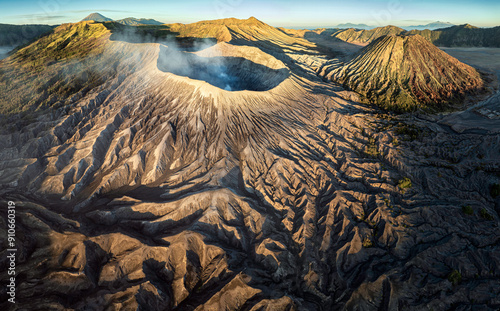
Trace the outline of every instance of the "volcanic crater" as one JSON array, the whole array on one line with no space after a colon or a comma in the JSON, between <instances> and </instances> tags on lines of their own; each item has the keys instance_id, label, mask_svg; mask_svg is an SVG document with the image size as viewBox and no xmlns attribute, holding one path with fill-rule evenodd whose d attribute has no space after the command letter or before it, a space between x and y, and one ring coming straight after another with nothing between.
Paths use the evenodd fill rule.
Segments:
<instances>
[{"instance_id":1,"label":"volcanic crater","mask_svg":"<svg viewBox=\"0 0 500 311\"><path fill-rule=\"evenodd\" d=\"M243 57L225 56L216 56L212 57L200 56L194 53L179 51L178 49L161 46L157 65L159 70L181 76L187 77L192 79L204 81L216 87L229 91L267 91L274 88L289 77L289 72L286 68L278 69L274 69L264 65L258 64L250 60Z\"/></svg>"}]
</instances>

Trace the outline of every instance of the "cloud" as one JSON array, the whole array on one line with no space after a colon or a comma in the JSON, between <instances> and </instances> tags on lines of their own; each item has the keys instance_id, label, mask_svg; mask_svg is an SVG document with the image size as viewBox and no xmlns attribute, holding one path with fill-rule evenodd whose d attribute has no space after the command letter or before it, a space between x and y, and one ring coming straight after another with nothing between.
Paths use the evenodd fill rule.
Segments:
<instances>
[{"instance_id":1,"label":"cloud","mask_svg":"<svg viewBox=\"0 0 500 311\"><path fill-rule=\"evenodd\" d=\"M99 10L74 10L60 11L57 13L64 14L66 15L53 15L40 13L28 14L10 15L5 17L12 18L17 18L21 19L32 18L37 18L50 19L67 18L72 16L68 15L69 14L75 14L84 13L89 14L95 12L99 12L122 13L133 13L133 11L123 10L117 10L103 9Z\"/></svg>"},{"instance_id":2,"label":"cloud","mask_svg":"<svg viewBox=\"0 0 500 311\"><path fill-rule=\"evenodd\" d=\"M107 9L104 9L100 10L95 10L98 12L110 12L125 13L134 13L134 11L124 10L115 10Z\"/></svg>"},{"instance_id":3,"label":"cloud","mask_svg":"<svg viewBox=\"0 0 500 311\"><path fill-rule=\"evenodd\" d=\"M421 23L430 23L435 21L433 20L428 20L412 19L406 19L401 21L406 22Z\"/></svg>"},{"instance_id":4,"label":"cloud","mask_svg":"<svg viewBox=\"0 0 500 311\"><path fill-rule=\"evenodd\" d=\"M88 13L88 14L96 12L101 12L120 13L132 13L135 11L123 10L104 9L88 9L86 10L77 10L63 11L60 13Z\"/></svg>"},{"instance_id":5,"label":"cloud","mask_svg":"<svg viewBox=\"0 0 500 311\"><path fill-rule=\"evenodd\" d=\"M59 14L52 14L40 12L31 14L24 14L12 15L1 17L4 22L31 24L59 24L65 22L75 22L80 20L85 16L91 13L95 12L120 13L125 13L129 14L134 12L133 11L123 10L101 9L101 10L95 9L97 10L70 10L54 12Z\"/></svg>"},{"instance_id":6,"label":"cloud","mask_svg":"<svg viewBox=\"0 0 500 311\"><path fill-rule=\"evenodd\" d=\"M57 15L39 14L25 14L21 15L12 15L7 17L22 19L46 19L50 20L64 18L69 17L66 15Z\"/></svg>"}]
</instances>

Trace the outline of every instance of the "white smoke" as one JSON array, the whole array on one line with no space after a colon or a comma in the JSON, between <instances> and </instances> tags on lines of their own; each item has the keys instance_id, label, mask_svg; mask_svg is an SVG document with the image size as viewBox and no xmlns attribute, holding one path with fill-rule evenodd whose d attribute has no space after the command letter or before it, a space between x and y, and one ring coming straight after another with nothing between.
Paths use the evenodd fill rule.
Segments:
<instances>
[{"instance_id":1,"label":"white smoke","mask_svg":"<svg viewBox=\"0 0 500 311\"><path fill-rule=\"evenodd\" d=\"M148 33L141 32L139 27L125 27L112 34L111 40L116 41L123 41L131 43L158 43L161 45L160 50L160 56L158 60L158 68L163 71L172 73L177 75L205 81L215 86L228 91L240 90L242 85L240 79L236 76L231 74L231 67L224 57L202 57L197 55L196 52L211 48L216 42L210 39L190 38L176 38L174 34L164 36L160 38L154 36Z\"/></svg>"},{"instance_id":2,"label":"white smoke","mask_svg":"<svg viewBox=\"0 0 500 311\"><path fill-rule=\"evenodd\" d=\"M231 64L229 64L225 57L201 57L191 52L181 51L175 44L167 47L162 47L160 51L161 55L158 61L158 68L164 71L198 80L202 80L222 89L230 91L236 90L240 90L242 86L240 79L235 75L231 74ZM209 47L201 45L199 50L202 50Z\"/></svg>"}]
</instances>

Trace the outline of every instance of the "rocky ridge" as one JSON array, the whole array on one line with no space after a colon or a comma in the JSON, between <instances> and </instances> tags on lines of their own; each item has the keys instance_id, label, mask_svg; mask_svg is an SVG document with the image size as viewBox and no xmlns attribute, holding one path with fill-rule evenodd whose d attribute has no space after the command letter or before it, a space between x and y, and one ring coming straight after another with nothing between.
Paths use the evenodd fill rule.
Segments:
<instances>
[{"instance_id":1,"label":"rocky ridge","mask_svg":"<svg viewBox=\"0 0 500 311\"><path fill-rule=\"evenodd\" d=\"M435 45L443 47L500 47L500 27L484 28L477 27L467 24L432 30L428 29L421 30L415 29L411 30L407 30L394 26L377 27L372 29L357 29L353 28L343 29L332 29L324 28L313 30L294 30L281 28L284 32L297 37L305 38L318 35L324 40L341 40L348 43L362 46L366 45L383 36L392 35L420 35Z\"/></svg>"}]
</instances>

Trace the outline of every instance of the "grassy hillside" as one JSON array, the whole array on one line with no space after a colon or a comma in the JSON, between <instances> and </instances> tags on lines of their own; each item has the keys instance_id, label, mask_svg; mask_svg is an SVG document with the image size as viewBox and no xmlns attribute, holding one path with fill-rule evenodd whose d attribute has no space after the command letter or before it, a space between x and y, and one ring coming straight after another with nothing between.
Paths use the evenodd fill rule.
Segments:
<instances>
[{"instance_id":1,"label":"grassy hillside","mask_svg":"<svg viewBox=\"0 0 500 311\"><path fill-rule=\"evenodd\" d=\"M85 92L101 84L106 78L99 71L100 59L106 40L111 33L101 24L89 22L82 22L75 24L67 24L57 27L54 32L21 49L9 58L0 62L0 114L23 113L51 106L60 101L66 100L70 96L79 92ZM88 58L92 61L84 61Z\"/></svg>"}]
</instances>

